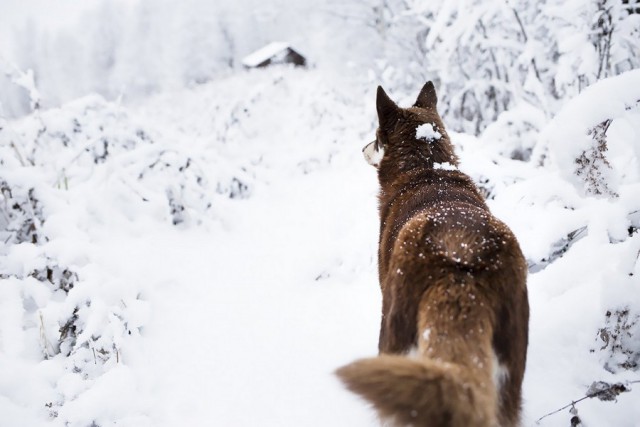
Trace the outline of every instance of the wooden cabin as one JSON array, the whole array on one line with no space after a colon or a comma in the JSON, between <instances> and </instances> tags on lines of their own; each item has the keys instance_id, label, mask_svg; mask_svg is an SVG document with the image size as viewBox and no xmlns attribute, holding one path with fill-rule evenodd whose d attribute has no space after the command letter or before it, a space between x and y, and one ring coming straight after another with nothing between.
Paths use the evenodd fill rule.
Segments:
<instances>
[{"instance_id":1,"label":"wooden cabin","mask_svg":"<svg viewBox=\"0 0 640 427\"><path fill-rule=\"evenodd\" d=\"M242 64L247 68L260 68L278 64L292 64L296 66L305 67L306 65L306 58L295 50L286 42L273 42L247 55L242 61Z\"/></svg>"}]
</instances>

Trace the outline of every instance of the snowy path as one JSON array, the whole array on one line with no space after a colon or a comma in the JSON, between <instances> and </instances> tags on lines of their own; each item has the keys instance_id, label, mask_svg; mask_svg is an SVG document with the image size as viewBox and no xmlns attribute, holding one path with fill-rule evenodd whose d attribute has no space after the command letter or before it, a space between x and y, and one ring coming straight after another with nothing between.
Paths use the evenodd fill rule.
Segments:
<instances>
[{"instance_id":1,"label":"snowy path","mask_svg":"<svg viewBox=\"0 0 640 427\"><path fill-rule=\"evenodd\" d=\"M173 231L143 243L146 263L139 265L141 275L152 269L159 286L149 295L153 313L130 365L141 376L142 392L154 426L199 425L260 426L354 426L371 424L371 414L350 395L342 390L332 375L334 369L357 355L370 355L376 352L379 313L379 295L373 259L377 222L373 194L352 194L362 188L345 168L291 178L284 174L274 175L270 185L261 186L250 199L236 202L233 219L228 219L228 229ZM358 253L364 232L369 253ZM123 269L131 258L122 257ZM351 203L340 203L339 199L351 199Z\"/></svg>"}]
</instances>

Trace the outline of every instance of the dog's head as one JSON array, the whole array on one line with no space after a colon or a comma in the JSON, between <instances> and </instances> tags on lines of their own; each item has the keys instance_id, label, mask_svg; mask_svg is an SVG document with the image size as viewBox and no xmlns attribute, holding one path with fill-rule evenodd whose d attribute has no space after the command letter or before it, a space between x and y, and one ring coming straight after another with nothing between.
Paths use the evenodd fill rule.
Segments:
<instances>
[{"instance_id":1,"label":"dog's head","mask_svg":"<svg viewBox=\"0 0 640 427\"><path fill-rule=\"evenodd\" d=\"M437 97L433 83L429 81L424 86L420 92L413 106L405 109L397 106L379 85L377 93L377 110L379 122L375 140L364 147L363 151L366 161L379 169L391 169L396 173L420 167L434 168L434 164L449 164L456 167L459 163L437 110Z\"/></svg>"}]
</instances>

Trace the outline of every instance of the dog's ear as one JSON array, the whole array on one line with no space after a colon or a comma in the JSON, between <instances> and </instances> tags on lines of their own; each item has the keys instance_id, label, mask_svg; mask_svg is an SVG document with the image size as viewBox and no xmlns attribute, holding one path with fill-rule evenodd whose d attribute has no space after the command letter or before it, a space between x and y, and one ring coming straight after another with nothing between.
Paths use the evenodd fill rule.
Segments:
<instances>
[{"instance_id":1,"label":"dog's ear","mask_svg":"<svg viewBox=\"0 0 640 427\"><path fill-rule=\"evenodd\" d=\"M381 86L378 86L376 104L380 127L384 129L390 129L399 117L400 110L398 106L390 99Z\"/></svg>"},{"instance_id":2,"label":"dog's ear","mask_svg":"<svg viewBox=\"0 0 640 427\"><path fill-rule=\"evenodd\" d=\"M437 97L434 85L431 81L428 81L423 87L418 96L414 106L422 108L436 109L437 101Z\"/></svg>"}]
</instances>

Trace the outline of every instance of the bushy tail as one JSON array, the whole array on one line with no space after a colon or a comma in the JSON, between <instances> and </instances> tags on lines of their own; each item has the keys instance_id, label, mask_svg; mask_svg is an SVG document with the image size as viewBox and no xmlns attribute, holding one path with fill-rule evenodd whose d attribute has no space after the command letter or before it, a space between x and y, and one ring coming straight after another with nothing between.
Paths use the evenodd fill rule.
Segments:
<instances>
[{"instance_id":1,"label":"bushy tail","mask_svg":"<svg viewBox=\"0 0 640 427\"><path fill-rule=\"evenodd\" d=\"M416 359L404 356L382 355L378 357L358 360L337 370L336 374L345 384L347 388L363 397L373 405L383 420L395 425L439 427L494 427L495 413L490 397L493 390L479 390L479 385L468 379L458 366L429 359Z\"/></svg>"}]
</instances>

